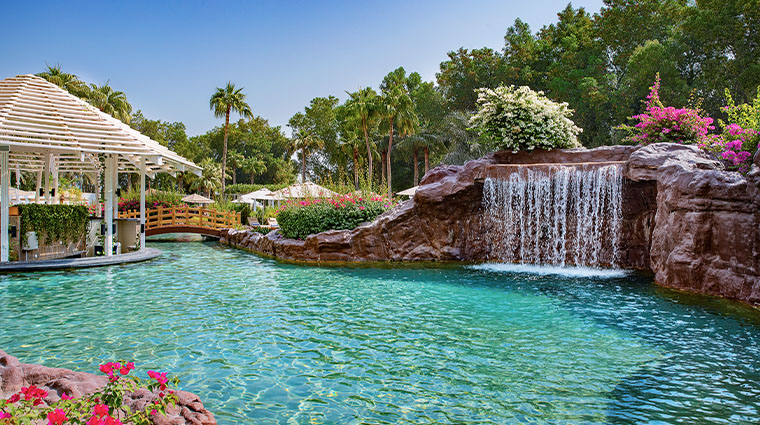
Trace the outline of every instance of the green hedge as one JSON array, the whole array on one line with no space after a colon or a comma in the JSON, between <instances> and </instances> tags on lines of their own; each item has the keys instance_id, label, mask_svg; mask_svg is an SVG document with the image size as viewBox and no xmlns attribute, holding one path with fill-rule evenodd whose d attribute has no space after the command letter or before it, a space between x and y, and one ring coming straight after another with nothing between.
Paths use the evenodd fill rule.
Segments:
<instances>
[{"instance_id":1,"label":"green hedge","mask_svg":"<svg viewBox=\"0 0 760 425\"><path fill-rule=\"evenodd\" d=\"M280 231L285 237L295 239L305 239L308 235L323 232L328 230L353 229L363 223L372 221L391 206L384 200L364 200L352 201L348 199L341 200L326 200L304 201L287 204L277 215Z\"/></svg>"},{"instance_id":2,"label":"green hedge","mask_svg":"<svg viewBox=\"0 0 760 425\"><path fill-rule=\"evenodd\" d=\"M89 216L87 207L80 205L54 205L32 204L22 204L18 206L21 220L21 227L20 232L23 244L27 232L32 231L36 232L40 240L47 244L59 241L65 243L78 241L87 231Z\"/></svg>"}]
</instances>

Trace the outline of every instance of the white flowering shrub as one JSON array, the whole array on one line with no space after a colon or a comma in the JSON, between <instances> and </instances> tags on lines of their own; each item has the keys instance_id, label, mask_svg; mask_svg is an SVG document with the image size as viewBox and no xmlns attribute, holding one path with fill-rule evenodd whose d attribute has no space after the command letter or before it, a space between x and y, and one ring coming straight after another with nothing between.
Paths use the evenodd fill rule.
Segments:
<instances>
[{"instance_id":1,"label":"white flowering shrub","mask_svg":"<svg viewBox=\"0 0 760 425\"><path fill-rule=\"evenodd\" d=\"M478 131L482 143L492 149L517 151L525 150L581 147L576 136L582 131L570 118L573 112L566 103L553 102L540 91L536 92L528 87L501 86L494 89L478 88L478 112L470 118L470 125Z\"/></svg>"}]
</instances>

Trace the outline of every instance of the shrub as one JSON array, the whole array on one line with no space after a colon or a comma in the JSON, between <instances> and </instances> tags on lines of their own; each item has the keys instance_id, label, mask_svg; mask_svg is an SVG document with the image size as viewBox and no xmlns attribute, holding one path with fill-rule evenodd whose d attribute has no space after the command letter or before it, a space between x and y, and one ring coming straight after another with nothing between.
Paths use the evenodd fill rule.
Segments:
<instances>
[{"instance_id":1,"label":"shrub","mask_svg":"<svg viewBox=\"0 0 760 425\"><path fill-rule=\"evenodd\" d=\"M86 234L88 222L88 208L81 205L68 205L22 204L18 205L21 218L20 232L23 244L27 232L34 231L43 242L48 244L57 241L65 243L77 241Z\"/></svg>"},{"instance_id":2,"label":"shrub","mask_svg":"<svg viewBox=\"0 0 760 425\"><path fill-rule=\"evenodd\" d=\"M574 124L570 118L573 111L564 103L553 102L540 92L533 91L529 87L501 86L494 89L478 88L478 112L470 118L470 125L478 131L481 142L490 148L517 151L524 150L580 147L577 136L582 130Z\"/></svg>"},{"instance_id":3,"label":"shrub","mask_svg":"<svg viewBox=\"0 0 760 425\"><path fill-rule=\"evenodd\" d=\"M245 203L237 203L229 201L225 199L220 199L213 204L208 207L218 211L224 211L240 213L241 215L241 224L247 224L248 217L253 213L249 205Z\"/></svg>"},{"instance_id":4,"label":"shrub","mask_svg":"<svg viewBox=\"0 0 760 425\"><path fill-rule=\"evenodd\" d=\"M617 128L630 132L630 135L623 140L629 143L645 145L662 142L689 144L694 143L706 143L710 140L709 132L714 129L712 117L702 117L697 109L666 107L662 104L659 96L660 84L660 78L658 73L646 101L646 111L630 118L639 121L634 127L623 125Z\"/></svg>"},{"instance_id":5,"label":"shrub","mask_svg":"<svg viewBox=\"0 0 760 425\"><path fill-rule=\"evenodd\" d=\"M178 382L177 378L168 379L166 374L153 371L147 372L151 380L146 382L133 375L128 376L135 366L132 362L110 362L100 366L101 371L110 377L105 387L93 393L77 398L65 393L61 395L61 399L45 407L43 400L49 393L33 385L22 387L21 391L12 395L7 400L0 399L0 423L10 425L38 423L61 425L65 423L109 425L131 424L148 425L154 423L153 416L160 414L165 415L167 407L176 405L179 397L166 385L171 381L175 386ZM152 392L158 390L159 394L157 399L140 410L133 411L123 404L125 396L141 388L145 388Z\"/></svg>"},{"instance_id":6,"label":"shrub","mask_svg":"<svg viewBox=\"0 0 760 425\"><path fill-rule=\"evenodd\" d=\"M345 196L340 198L330 199L320 199L297 201L289 201L278 210L277 217L281 232L285 237L295 239L304 239L309 235L331 230L354 229L362 223L372 221L386 210L391 208L392 204L380 197L372 197L368 199Z\"/></svg>"}]
</instances>

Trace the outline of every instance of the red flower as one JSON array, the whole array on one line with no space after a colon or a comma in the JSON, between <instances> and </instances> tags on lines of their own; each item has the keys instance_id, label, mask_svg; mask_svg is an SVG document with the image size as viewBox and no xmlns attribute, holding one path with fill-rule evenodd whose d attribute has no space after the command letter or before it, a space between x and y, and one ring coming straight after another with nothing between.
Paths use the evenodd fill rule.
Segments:
<instances>
[{"instance_id":1,"label":"red flower","mask_svg":"<svg viewBox=\"0 0 760 425\"><path fill-rule=\"evenodd\" d=\"M21 391L24 395L24 400L41 399L47 397L48 393L45 391L36 387L35 385L31 385L28 387L22 387L22 391Z\"/></svg>"},{"instance_id":2,"label":"red flower","mask_svg":"<svg viewBox=\"0 0 760 425\"><path fill-rule=\"evenodd\" d=\"M93 416L100 417L108 416L109 414L109 407L103 404L99 404L94 407L93 414Z\"/></svg>"},{"instance_id":3,"label":"red flower","mask_svg":"<svg viewBox=\"0 0 760 425\"><path fill-rule=\"evenodd\" d=\"M47 417L48 421L48 425L61 425L67 420L66 415L64 411L60 409L56 409L52 412L48 413Z\"/></svg>"},{"instance_id":4,"label":"red flower","mask_svg":"<svg viewBox=\"0 0 760 425\"><path fill-rule=\"evenodd\" d=\"M18 402L20 399L20 395L18 394L13 394L8 400L7 398L7 403L12 404Z\"/></svg>"}]
</instances>

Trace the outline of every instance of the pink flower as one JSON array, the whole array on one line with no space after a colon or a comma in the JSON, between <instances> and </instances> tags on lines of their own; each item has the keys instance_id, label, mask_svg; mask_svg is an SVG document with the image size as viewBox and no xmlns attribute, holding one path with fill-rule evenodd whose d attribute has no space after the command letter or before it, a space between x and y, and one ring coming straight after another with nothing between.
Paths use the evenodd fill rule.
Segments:
<instances>
[{"instance_id":1,"label":"pink flower","mask_svg":"<svg viewBox=\"0 0 760 425\"><path fill-rule=\"evenodd\" d=\"M12 416L8 413L4 412L0 412L0 419L5 419L12 418Z\"/></svg>"},{"instance_id":2,"label":"pink flower","mask_svg":"<svg viewBox=\"0 0 760 425\"><path fill-rule=\"evenodd\" d=\"M64 400L72 400L75 398L71 396L70 396L65 393L64 392L61 396L61 399Z\"/></svg>"},{"instance_id":3,"label":"pink flower","mask_svg":"<svg viewBox=\"0 0 760 425\"><path fill-rule=\"evenodd\" d=\"M60 409L55 409L54 411L47 414L48 425L61 425L67 420L66 415L64 411Z\"/></svg>"},{"instance_id":4,"label":"pink flower","mask_svg":"<svg viewBox=\"0 0 760 425\"><path fill-rule=\"evenodd\" d=\"M100 417L98 418L103 417L109 415L109 407L103 404L99 404L94 407L93 412L93 416Z\"/></svg>"},{"instance_id":5,"label":"pink flower","mask_svg":"<svg viewBox=\"0 0 760 425\"><path fill-rule=\"evenodd\" d=\"M18 402L20 399L20 395L18 394L13 394L7 401L8 404L12 404Z\"/></svg>"}]
</instances>

